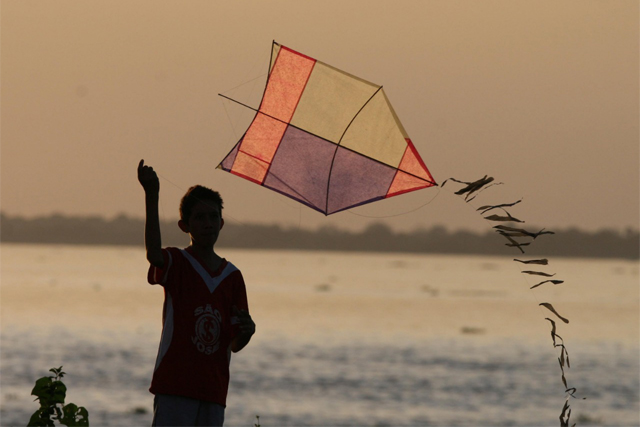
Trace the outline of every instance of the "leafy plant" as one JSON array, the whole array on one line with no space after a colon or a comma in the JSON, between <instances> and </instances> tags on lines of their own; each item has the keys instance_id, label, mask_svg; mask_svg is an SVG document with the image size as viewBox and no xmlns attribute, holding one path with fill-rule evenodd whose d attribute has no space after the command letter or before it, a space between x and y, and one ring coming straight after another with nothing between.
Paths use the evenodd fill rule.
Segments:
<instances>
[{"instance_id":1,"label":"leafy plant","mask_svg":"<svg viewBox=\"0 0 640 427\"><path fill-rule=\"evenodd\" d=\"M40 408L32 415L27 426L55 426L54 421L67 426L89 426L89 415L87 410L83 407L79 407L73 403L64 404L67 388L61 380L65 374L61 366L58 368L53 368L49 370L55 375L43 377L37 380L31 394L36 396L35 400L39 400L40 404Z\"/></svg>"}]
</instances>

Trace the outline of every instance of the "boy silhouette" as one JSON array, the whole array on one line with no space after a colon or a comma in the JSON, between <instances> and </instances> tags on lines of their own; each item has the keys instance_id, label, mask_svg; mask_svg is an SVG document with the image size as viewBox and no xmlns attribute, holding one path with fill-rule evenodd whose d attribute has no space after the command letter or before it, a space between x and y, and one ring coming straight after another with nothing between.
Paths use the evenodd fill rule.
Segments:
<instances>
[{"instance_id":1,"label":"boy silhouette","mask_svg":"<svg viewBox=\"0 0 640 427\"><path fill-rule=\"evenodd\" d=\"M224 223L222 216L223 203L219 193L202 186L191 187L181 200L179 228L190 236L191 242L186 249L162 248L158 214L159 182L156 172L141 160L138 166L138 179L145 192L146 215L145 232L146 257L149 262L148 283L161 285L164 289L163 329L150 390L155 395L153 426L219 426L223 425L229 379L230 353L239 351L247 345L255 331L255 325L249 314L245 285L240 271L232 264L215 253L214 247Z\"/></svg>"}]
</instances>

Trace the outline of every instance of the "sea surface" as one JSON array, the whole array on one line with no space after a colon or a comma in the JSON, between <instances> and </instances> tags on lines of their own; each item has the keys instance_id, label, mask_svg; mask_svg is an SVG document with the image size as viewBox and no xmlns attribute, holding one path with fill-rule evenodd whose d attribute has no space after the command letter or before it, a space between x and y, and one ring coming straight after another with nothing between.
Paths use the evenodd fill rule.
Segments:
<instances>
[{"instance_id":1,"label":"sea surface","mask_svg":"<svg viewBox=\"0 0 640 427\"><path fill-rule=\"evenodd\" d=\"M451 256L325 252L227 250L223 248L218 252L242 269L257 331L249 346L232 357L230 386L225 425L232 426L433 426L556 426L567 397L571 408L571 425L640 426L639 267L638 261L558 258L536 268L505 257ZM161 329L162 288L146 285L146 261L142 248L1 244L0 425L25 425L37 406L30 393L36 379L49 374L48 368L64 366L68 401L88 408L91 426L128 426L151 425L153 396L148 392ZM567 396L558 359L560 348L553 346L548 318L554 320L571 359L564 369L567 386L576 388L575 398ZM545 278L521 272L536 269L553 275L565 283L529 288ZM551 303L567 324L539 304Z\"/></svg>"}]
</instances>

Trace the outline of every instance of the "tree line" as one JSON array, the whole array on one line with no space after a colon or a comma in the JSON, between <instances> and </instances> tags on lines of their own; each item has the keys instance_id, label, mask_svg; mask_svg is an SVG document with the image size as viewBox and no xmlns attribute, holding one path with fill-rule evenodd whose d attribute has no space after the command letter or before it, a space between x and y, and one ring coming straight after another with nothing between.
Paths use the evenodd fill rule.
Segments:
<instances>
[{"instance_id":1,"label":"tree line","mask_svg":"<svg viewBox=\"0 0 640 427\"><path fill-rule=\"evenodd\" d=\"M461 230L452 232L441 226L435 226L429 229L418 229L408 232L398 232L383 223L374 223L359 233L329 226L315 230L258 224L236 224L228 221L218 243L220 247L237 248L323 250L391 252L447 254L521 255L516 249L505 246L506 240L493 230L480 233ZM143 245L144 220L123 215L110 219L95 216L87 217L77 217L54 214L46 217L28 218L0 214L0 241L8 243L80 244L121 245ZM555 234L538 237L530 249L524 248L529 256L561 256L635 259L640 259L640 234L637 230L629 229L622 231L607 229L591 232L571 228L560 230L553 230ZM185 246L189 244L188 236L181 232L174 221L162 221L163 244L167 246Z\"/></svg>"}]
</instances>

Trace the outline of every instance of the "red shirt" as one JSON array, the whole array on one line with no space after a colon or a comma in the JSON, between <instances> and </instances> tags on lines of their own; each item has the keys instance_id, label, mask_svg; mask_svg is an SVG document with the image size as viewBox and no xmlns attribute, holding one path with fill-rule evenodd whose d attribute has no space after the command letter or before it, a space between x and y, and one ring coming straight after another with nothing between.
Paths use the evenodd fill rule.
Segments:
<instances>
[{"instance_id":1,"label":"red shirt","mask_svg":"<svg viewBox=\"0 0 640 427\"><path fill-rule=\"evenodd\" d=\"M216 271L209 271L190 249L167 248L163 250L164 265L162 269L150 265L148 276L148 283L163 285L165 293L163 312L163 330L150 390L154 394L178 395L225 405L229 381L230 345L238 332L237 319L233 314L233 307L248 310L246 290L241 273L235 266L224 259Z\"/></svg>"}]
</instances>

